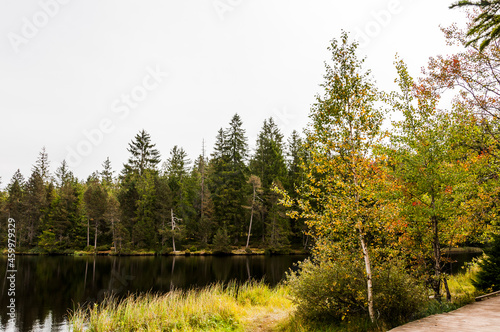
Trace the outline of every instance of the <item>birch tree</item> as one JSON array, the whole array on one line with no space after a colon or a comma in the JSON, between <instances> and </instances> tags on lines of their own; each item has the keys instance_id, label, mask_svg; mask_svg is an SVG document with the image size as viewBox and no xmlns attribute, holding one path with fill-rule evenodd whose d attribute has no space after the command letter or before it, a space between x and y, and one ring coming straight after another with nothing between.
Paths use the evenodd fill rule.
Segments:
<instances>
[{"instance_id":1,"label":"birch tree","mask_svg":"<svg viewBox=\"0 0 500 332\"><path fill-rule=\"evenodd\" d=\"M333 40L329 49L332 54L332 64L327 64L323 82L324 94L317 96L317 100L310 112L311 123L306 130L306 140L305 144L308 155L304 184L298 190L299 197L295 203L298 208L290 213L292 217L305 219L310 233L316 240L314 252L317 259L334 259L340 264L342 260L362 260L365 269L366 303L370 319L375 322L372 267L372 249L371 244L376 237L374 230L384 228L378 215L380 207L375 198L378 179L377 161L372 154L372 149L383 137L380 129L383 119L383 112L375 107L378 95L369 71L362 69L364 60L359 60L356 55L357 43L349 43L347 34L343 33L340 40ZM290 206L294 204L289 197L285 197L283 204Z\"/></svg>"}]
</instances>

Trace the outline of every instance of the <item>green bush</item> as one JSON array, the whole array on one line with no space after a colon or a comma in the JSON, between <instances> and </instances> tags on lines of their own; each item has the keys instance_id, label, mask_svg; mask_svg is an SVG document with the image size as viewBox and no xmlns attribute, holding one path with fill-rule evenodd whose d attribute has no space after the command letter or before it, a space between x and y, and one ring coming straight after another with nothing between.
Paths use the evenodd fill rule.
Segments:
<instances>
[{"instance_id":1,"label":"green bush","mask_svg":"<svg viewBox=\"0 0 500 332\"><path fill-rule=\"evenodd\" d=\"M245 247L245 252L248 254L252 254L252 250L251 249L247 247L246 249Z\"/></svg>"},{"instance_id":2,"label":"green bush","mask_svg":"<svg viewBox=\"0 0 500 332\"><path fill-rule=\"evenodd\" d=\"M213 253L216 254L227 254L231 252L230 243L229 237L226 228L219 228L216 233L214 237L213 244Z\"/></svg>"},{"instance_id":3,"label":"green bush","mask_svg":"<svg viewBox=\"0 0 500 332\"><path fill-rule=\"evenodd\" d=\"M102 245L97 247L97 251L106 251L110 250L110 246L108 245Z\"/></svg>"},{"instance_id":4,"label":"green bush","mask_svg":"<svg viewBox=\"0 0 500 332\"><path fill-rule=\"evenodd\" d=\"M384 264L375 266L373 273L374 275L374 298L375 308L378 313L381 320L390 325L395 326L417 317L419 313L425 306L428 300L427 293L424 285L408 273L400 262L387 262Z\"/></svg>"},{"instance_id":5,"label":"green bush","mask_svg":"<svg viewBox=\"0 0 500 332\"><path fill-rule=\"evenodd\" d=\"M312 320L323 320L342 321L347 317L354 318L367 315L366 281L363 261L346 260L341 262L331 261L312 262L310 259L299 264L299 271L288 273L287 281L295 301L298 306L297 311L299 315ZM422 308L426 300L424 288L397 263L384 263L386 264L372 266L374 303L374 308L378 319L389 325L394 325L414 317Z\"/></svg>"},{"instance_id":6,"label":"green bush","mask_svg":"<svg viewBox=\"0 0 500 332\"><path fill-rule=\"evenodd\" d=\"M86 246L83 251L88 252L94 252L94 246L88 245L90 246Z\"/></svg>"},{"instance_id":7,"label":"green bush","mask_svg":"<svg viewBox=\"0 0 500 332\"><path fill-rule=\"evenodd\" d=\"M473 285L478 289L483 291L490 292L500 290L500 235L493 235L492 247L486 248L485 251L486 256L483 256L483 259L478 262L480 269L473 281Z\"/></svg>"}]
</instances>

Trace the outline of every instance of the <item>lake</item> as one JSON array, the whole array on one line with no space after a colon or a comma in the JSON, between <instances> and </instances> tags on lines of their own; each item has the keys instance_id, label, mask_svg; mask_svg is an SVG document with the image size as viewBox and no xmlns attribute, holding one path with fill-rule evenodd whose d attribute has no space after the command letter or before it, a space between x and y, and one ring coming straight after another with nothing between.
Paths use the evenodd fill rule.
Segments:
<instances>
[{"instance_id":1,"label":"lake","mask_svg":"<svg viewBox=\"0 0 500 332\"><path fill-rule=\"evenodd\" d=\"M17 271L15 281L16 326L8 325L9 285L6 272L7 256L0 256L0 274L3 278L0 305L0 331L68 331L67 310L79 304L100 301L107 293L113 293L119 296L132 292L167 292L172 289L186 289L205 286L218 281L223 282L236 281L241 282L251 279L262 280L271 285L275 285L282 280L286 272L297 262L307 257L298 255L268 256L227 256L223 257L211 256L139 256L127 257L105 256L18 256L16 258Z\"/></svg>"}]
</instances>

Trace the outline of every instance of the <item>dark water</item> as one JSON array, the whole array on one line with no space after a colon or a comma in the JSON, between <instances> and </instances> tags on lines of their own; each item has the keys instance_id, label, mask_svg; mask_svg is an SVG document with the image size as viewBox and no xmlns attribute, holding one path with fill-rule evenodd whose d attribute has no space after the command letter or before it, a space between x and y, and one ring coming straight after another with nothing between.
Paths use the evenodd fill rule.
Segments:
<instances>
[{"instance_id":1,"label":"dark water","mask_svg":"<svg viewBox=\"0 0 500 332\"><path fill-rule=\"evenodd\" d=\"M466 263L471 262L473 258L481 256L482 252L479 253L475 252L466 252L462 253L456 253L444 255L445 263L443 267L443 271L448 274L455 274L465 272Z\"/></svg>"},{"instance_id":2,"label":"dark water","mask_svg":"<svg viewBox=\"0 0 500 332\"><path fill-rule=\"evenodd\" d=\"M10 284L6 274L7 256L0 256L0 273L2 277L0 307L0 331L68 331L66 312L79 303L99 301L108 293L112 292L118 296L133 292L167 292L173 288L186 289L196 287L202 287L217 281L226 282L233 280L240 281L251 279L264 279L269 285L276 285L283 278L285 273L295 262L303 260L306 256L240 256L218 257L207 256L175 257L116 257L100 256L96 257L48 256L16 256L15 301L16 325L8 324L8 306L12 297L8 294Z\"/></svg>"}]
</instances>

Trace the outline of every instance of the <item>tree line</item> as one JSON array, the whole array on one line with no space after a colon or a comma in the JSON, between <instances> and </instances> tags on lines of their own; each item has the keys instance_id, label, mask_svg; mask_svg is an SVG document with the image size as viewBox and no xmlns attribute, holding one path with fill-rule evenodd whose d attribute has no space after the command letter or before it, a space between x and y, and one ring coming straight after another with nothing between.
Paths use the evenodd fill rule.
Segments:
<instances>
[{"instance_id":1,"label":"tree line","mask_svg":"<svg viewBox=\"0 0 500 332\"><path fill-rule=\"evenodd\" d=\"M144 130L140 131L128 145L129 158L117 175L108 157L103 163L102 169L93 173L85 180L76 179L65 161L51 174L48 154L43 147L27 180L18 169L13 175L5 191L1 192L0 211L3 220L9 217L16 219L17 250L21 251L42 252L69 252L82 249L107 250L124 253L141 248L161 253L182 249L201 249L212 248L218 251L229 251L231 246L259 247L277 251L285 251L292 247L305 247L304 223L292 221L285 213L285 209L277 204L278 196L272 189L273 185L291 191L302 180L299 167L302 144L300 136L295 130L286 142L273 118L266 119L258 135L255 152L251 154L240 115L234 114L227 128L218 130L212 155L206 156L205 150L192 162L183 148L174 145L164 162L150 135ZM1 229L0 242L5 244L7 231ZM6 224L2 222L0 227L5 228Z\"/></svg>"}]
</instances>

